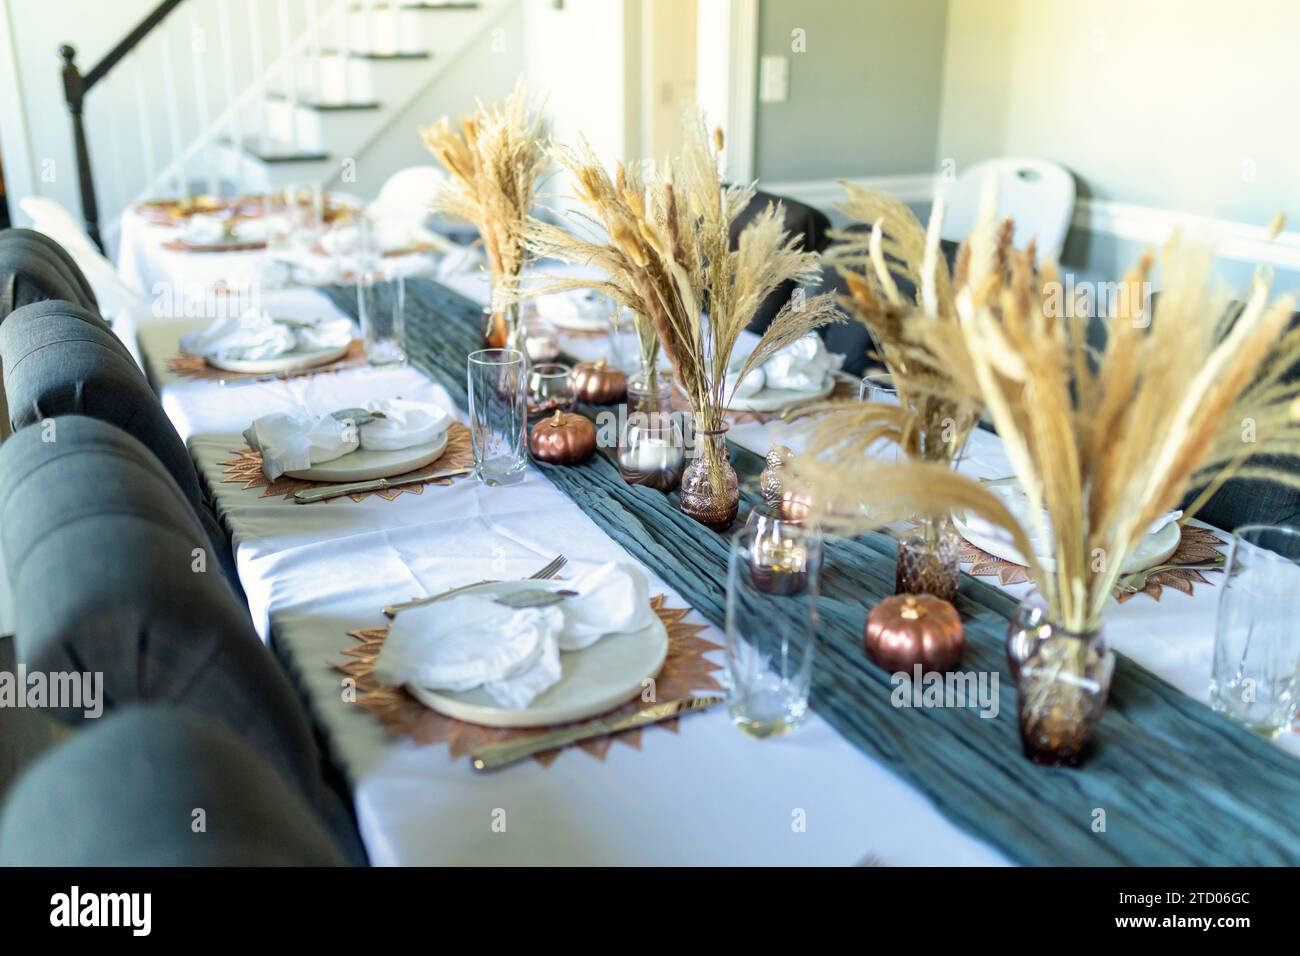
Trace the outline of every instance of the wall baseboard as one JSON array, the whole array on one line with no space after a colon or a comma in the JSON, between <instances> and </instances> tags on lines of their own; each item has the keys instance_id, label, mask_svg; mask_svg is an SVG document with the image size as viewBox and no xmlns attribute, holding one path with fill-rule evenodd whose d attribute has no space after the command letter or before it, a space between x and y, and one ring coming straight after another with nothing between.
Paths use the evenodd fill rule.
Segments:
<instances>
[{"instance_id":1,"label":"wall baseboard","mask_svg":"<svg viewBox=\"0 0 1300 956\"><path fill-rule=\"evenodd\" d=\"M1274 239L1267 239L1267 226L1094 198L1080 198L1076 202L1072 220L1073 229L1148 245L1161 245L1179 228L1188 237L1210 245L1219 259L1272 266L1277 269L1300 271L1300 232L1284 231ZM907 203L929 203L935 191L936 177L930 173L848 179L856 185L892 194ZM824 210L831 210L843 197L843 189L837 179L759 184L765 191L794 199Z\"/></svg>"}]
</instances>

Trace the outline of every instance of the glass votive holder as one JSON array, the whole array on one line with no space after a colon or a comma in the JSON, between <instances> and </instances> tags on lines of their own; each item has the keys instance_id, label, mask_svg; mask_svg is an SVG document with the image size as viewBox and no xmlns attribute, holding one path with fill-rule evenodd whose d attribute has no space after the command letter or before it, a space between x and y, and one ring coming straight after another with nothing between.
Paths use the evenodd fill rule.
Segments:
<instances>
[{"instance_id":1,"label":"glass votive holder","mask_svg":"<svg viewBox=\"0 0 1300 956\"><path fill-rule=\"evenodd\" d=\"M747 520L745 530L752 535L752 546L748 549L751 581L756 589L773 595L788 596L803 593L806 588L810 553L806 543L809 531L781 517L781 512L767 505L759 505L752 510Z\"/></svg>"},{"instance_id":2,"label":"glass votive holder","mask_svg":"<svg viewBox=\"0 0 1300 956\"><path fill-rule=\"evenodd\" d=\"M530 417L546 417L558 410L568 412L574 408L575 400L570 376L571 370L570 366L559 363L544 363L531 366L529 376L528 412ZM530 344L534 340L530 337Z\"/></svg>"},{"instance_id":3,"label":"glass votive holder","mask_svg":"<svg viewBox=\"0 0 1300 956\"><path fill-rule=\"evenodd\" d=\"M627 483L647 486L665 492L676 488L680 482L684 466L684 442L679 420L669 412L631 415L623 433L617 457L620 474Z\"/></svg>"},{"instance_id":4,"label":"glass votive holder","mask_svg":"<svg viewBox=\"0 0 1300 956\"><path fill-rule=\"evenodd\" d=\"M524 319L527 334L526 339L526 348L530 362L541 363L552 363L559 357L561 349L558 333L552 324L539 316L533 315Z\"/></svg>"}]
</instances>

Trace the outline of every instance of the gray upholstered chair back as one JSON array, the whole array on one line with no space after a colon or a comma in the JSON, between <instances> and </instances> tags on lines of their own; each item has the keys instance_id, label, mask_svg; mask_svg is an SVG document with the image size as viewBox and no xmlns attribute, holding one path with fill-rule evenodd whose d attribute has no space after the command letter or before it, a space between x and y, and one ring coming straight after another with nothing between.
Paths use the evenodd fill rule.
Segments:
<instances>
[{"instance_id":1,"label":"gray upholstered chair back","mask_svg":"<svg viewBox=\"0 0 1300 956\"><path fill-rule=\"evenodd\" d=\"M221 529L206 499L191 456L167 416L147 379L121 342L94 312L67 302L49 301L21 307L0 326L0 351L9 422L14 432L65 415L80 415L108 422L142 442L162 463L186 497L209 537L220 565L232 585L237 584L228 535Z\"/></svg>"},{"instance_id":2,"label":"gray upholstered chair back","mask_svg":"<svg viewBox=\"0 0 1300 956\"><path fill-rule=\"evenodd\" d=\"M14 228L0 231L0 323L15 309L32 303L48 300L64 300L98 313L98 306L89 282L69 254L57 242L42 234L31 230Z\"/></svg>"},{"instance_id":3,"label":"gray upholstered chair back","mask_svg":"<svg viewBox=\"0 0 1300 956\"><path fill-rule=\"evenodd\" d=\"M17 657L30 671L102 674L102 698L109 710L136 702L172 704L223 724L256 749L281 773L300 784L309 801L341 820L336 797L323 783L321 758L301 702L272 655L253 630L247 609L226 583L186 496L150 451L136 439L103 421L69 415L54 420L52 433L46 428L22 429L0 448L0 539L11 590ZM51 712L69 723L83 723L88 708L73 706Z\"/></svg>"},{"instance_id":4,"label":"gray upholstered chair back","mask_svg":"<svg viewBox=\"0 0 1300 956\"><path fill-rule=\"evenodd\" d=\"M825 247L831 224L829 218L820 210L795 200L759 191L748 206L732 225L730 239L731 247L736 249L742 230L771 203L780 203L783 212L785 227L797 240L799 248L812 252L820 252ZM750 330L761 334L790 299L798 286L792 282L782 284L761 303L749 325Z\"/></svg>"},{"instance_id":5,"label":"gray upholstered chair back","mask_svg":"<svg viewBox=\"0 0 1300 956\"><path fill-rule=\"evenodd\" d=\"M263 758L231 732L217 724L169 707L133 708L102 720L48 752L19 779L0 813L0 866L238 866L341 865L345 858L311 807Z\"/></svg>"}]
</instances>

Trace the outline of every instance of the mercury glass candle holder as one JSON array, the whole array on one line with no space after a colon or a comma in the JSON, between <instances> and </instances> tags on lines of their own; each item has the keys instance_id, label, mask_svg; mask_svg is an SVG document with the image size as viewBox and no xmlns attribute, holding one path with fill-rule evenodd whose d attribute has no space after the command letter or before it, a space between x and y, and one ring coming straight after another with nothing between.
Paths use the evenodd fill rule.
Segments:
<instances>
[{"instance_id":1,"label":"mercury glass candle holder","mask_svg":"<svg viewBox=\"0 0 1300 956\"><path fill-rule=\"evenodd\" d=\"M546 417L558 410L568 412L575 407L575 399L570 377L571 367L560 363L545 363L532 366L529 371L529 388L528 409L530 417L535 418Z\"/></svg>"}]
</instances>

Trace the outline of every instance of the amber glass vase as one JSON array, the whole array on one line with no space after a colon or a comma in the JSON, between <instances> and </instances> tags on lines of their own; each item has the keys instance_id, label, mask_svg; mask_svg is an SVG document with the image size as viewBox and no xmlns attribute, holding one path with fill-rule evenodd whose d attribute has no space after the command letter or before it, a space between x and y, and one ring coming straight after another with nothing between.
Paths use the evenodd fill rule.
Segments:
<instances>
[{"instance_id":1,"label":"amber glass vase","mask_svg":"<svg viewBox=\"0 0 1300 956\"><path fill-rule=\"evenodd\" d=\"M896 594L929 594L951 602L956 596L960 574L960 540L947 518L926 517L922 519L919 529L899 540L896 574Z\"/></svg>"},{"instance_id":2,"label":"amber glass vase","mask_svg":"<svg viewBox=\"0 0 1300 956\"><path fill-rule=\"evenodd\" d=\"M1094 732L1107 700L1114 663L1100 629L1086 633L1074 633L1058 627L1050 627L1045 634L1041 628L1027 656L1021 662L1016 678L1020 732L1025 755L1036 763L1058 766L1078 766L1086 760L1092 748Z\"/></svg>"},{"instance_id":3,"label":"amber glass vase","mask_svg":"<svg viewBox=\"0 0 1300 956\"><path fill-rule=\"evenodd\" d=\"M727 425L723 424L717 428L696 428L694 456L684 470L680 486L680 505L682 512L717 532L727 530L736 518L739 505L739 487L737 475L730 462L726 442Z\"/></svg>"}]
</instances>

